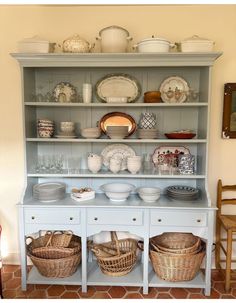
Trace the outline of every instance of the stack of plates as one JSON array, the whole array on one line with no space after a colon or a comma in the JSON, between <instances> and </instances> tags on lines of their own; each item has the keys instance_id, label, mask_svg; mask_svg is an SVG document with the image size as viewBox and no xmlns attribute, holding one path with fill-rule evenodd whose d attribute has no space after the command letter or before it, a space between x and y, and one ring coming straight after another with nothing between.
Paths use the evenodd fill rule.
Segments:
<instances>
[{"instance_id":1,"label":"stack of plates","mask_svg":"<svg viewBox=\"0 0 236 303\"><path fill-rule=\"evenodd\" d=\"M107 126L106 130L106 134L112 139L123 139L129 135L129 127L127 126L122 126L116 125L118 126Z\"/></svg>"},{"instance_id":2,"label":"stack of plates","mask_svg":"<svg viewBox=\"0 0 236 303\"><path fill-rule=\"evenodd\" d=\"M199 196L200 190L196 188L188 186L169 186L168 188L167 186L166 192L167 196L176 200L180 200L189 201L196 200Z\"/></svg>"},{"instance_id":3,"label":"stack of plates","mask_svg":"<svg viewBox=\"0 0 236 303\"><path fill-rule=\"evenodd\" d=\"M137 131L137 135L139 139L154 139L158 138L158 130L154 128L152 129L143 129L139 128Z\"/></svg>"},{"instance_id":4,"label":"stack of plates","mask_svg":"<svg viewBox=\"0 0 236 303\"><path fill-rule=\"evenodd\" d=\"M44 182L46 183L42 183L34 185L33 190L33 197L36 199L41 201L42 202L52 202L63 199L65 197L66 187L65 183L57 182Z\"/></svg>"}]
</instances>

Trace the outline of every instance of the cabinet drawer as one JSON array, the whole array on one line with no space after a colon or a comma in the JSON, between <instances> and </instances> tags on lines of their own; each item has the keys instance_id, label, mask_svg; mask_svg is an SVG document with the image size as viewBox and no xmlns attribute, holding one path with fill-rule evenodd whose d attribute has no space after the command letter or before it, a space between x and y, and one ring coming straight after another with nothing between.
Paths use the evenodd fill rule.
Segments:
<instances>
[{"instance_id":1,"label":"cabinet drawer","mask_svg":"<svg viewBox=\"0 0 236 303\"><path fill-rule=\"evenodd\" d=\"M88 212L88 216L87 218L88 224L100 224L107 225L105 224L114 225L135 225L133 226L143 225L143 211L139 211L133 210L135 211L119 210L106 210L98 209L100 210L89 209Z\"/></svg>"},{"instance_id":2,"label":"cabinet drawer","mask_svg":"<svg viewBox=\"0 0 236 303\"><path fill-rule=\"evenodd\" d=\"M164 226L168 225L169 226L206 226L207 222L207 214L203 212L185 212L181 211L171 212L153 211L151 214L151 225L155 225Z\"/></svg>"},{"instance_id":3,"label":"cabinet drawer","mask_svg":"<svg viewBox=\"0 0 236 303\"><path fill-rule=\"evenodd\" d=\"M70 209L66 208L56 209L52 209L48 208L40 209L33 208L31 209L26 209L25 212L25 221L26 223L45 224L80 224L80 211L81 210L72 208Z\"/></svg>"}]
</instances>

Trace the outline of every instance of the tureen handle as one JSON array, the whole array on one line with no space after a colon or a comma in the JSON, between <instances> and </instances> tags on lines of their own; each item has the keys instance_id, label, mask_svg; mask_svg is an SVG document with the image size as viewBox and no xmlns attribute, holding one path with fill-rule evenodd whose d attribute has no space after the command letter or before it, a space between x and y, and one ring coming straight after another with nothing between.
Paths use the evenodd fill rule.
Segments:
<instances>
[{"instance_id":1,"label":"tureen handle","mask_svg":"<svg viewBox=\"0 0 236 303\"><path fill-rule=\"evenodd\" d=\"M129 41L131 41L133 38L129 36L130 37L125 38Z\"/></svg>"},{"instance_id":2,"label":"tureen handle","mask_svg":"<svg viewBox=\"0 0 236 303\"><path fill-rule=\"evenodd\" d=\"M96 40L101 40L101 39L100 35L99 37L96 37Z\"/></svg>"}]
</instances>

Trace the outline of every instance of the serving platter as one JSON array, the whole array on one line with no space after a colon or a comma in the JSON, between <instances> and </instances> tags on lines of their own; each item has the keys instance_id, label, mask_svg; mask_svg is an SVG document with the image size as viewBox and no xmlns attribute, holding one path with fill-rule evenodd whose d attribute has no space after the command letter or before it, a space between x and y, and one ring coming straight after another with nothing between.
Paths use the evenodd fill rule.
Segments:
<instances>
[{"instance_id":1,"label":"serving platter","mask_svg":"<svg viewBox=\"0 0 236 303\"><path fill-rule=\"evenodd\" d=\"M161 146L157 148L156 148L152 156L152 160L154 164L155 165L159 165L164 163L167 158L173 157L177 159L180 154L190 154L190 152L188 148L181 146Z\"/></svg>"},{"instance_id":2,"label":"serving platter","mask_svg":"<svg viewBox=\"0 0 236 303\"><path fill-rule=\"evenodd\" d=\"M187 97L189 94L190 88L186 80L181 77L177 76L172 76L167 78L161 83L161 84L159 89L161 93L161 97L164 103L182 103L186 101Z\"/></svg>"},{"instance_id":3,"label":"serving platter","mask_svg":"<svg viewBox=\"0 0 236 303\"><path fill-rule=\"evenodd\" d=\"M77 95L77 91L76 89L71 83L67 82L61 82L57 84L53 90L53 91L52 95L55 102L64 103L68 103L75 102L76 100Z\"/></svg>"},{"instance_id":4,"label":"serving platter","mask_svg":"<svg viewBox=\"0 0 236 303\"><path fill-rule=\"evenodd\" d=\"M96 97L97 97L99 101L104 102L109 102L109 98L114 97L118 98L121 97L128 97L127 102L129 103L137 101L141 94L141 87L137 79L134 77L130 75L121 73L117 73L113 74L109 74L102 78L96 83L95 90Z\"/></svg>"},{"instance_id":5,"label":"serving platter","mask_svg":"<svg viewBox=\"0 0 236 303\"><path fill-rule=\"evenodd\" d=\"M127 158L130 157L135 156L136 154L134 150L132 148L125 144L112 144L105 147L102 152L101 155L103 159L103 164L107 167L109 167L111 157L113 159L119 159L121 162L121 169L122 171L127 169Z\"/></svg>"},{"instance_id":6,"label":"serving platter","mask_svg":"<svg viewBox=\"0 0 236 303\"><path fill-rule=\"evenodd\" d=\"M110 126L128 126L128 136L132 135L136 129L137 126L135 121L133 117L125 113L119 112L112 112L103 116L100 121L99 124L100 129L104 132L103 133L107 134L107 127Z\"/></svg>"}]
</instances>

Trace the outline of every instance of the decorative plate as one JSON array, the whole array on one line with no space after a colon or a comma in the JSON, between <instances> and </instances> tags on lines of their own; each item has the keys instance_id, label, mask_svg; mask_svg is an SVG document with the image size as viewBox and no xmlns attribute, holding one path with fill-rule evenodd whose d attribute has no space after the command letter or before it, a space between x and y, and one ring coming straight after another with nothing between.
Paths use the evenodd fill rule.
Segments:
<instances>
[{"instance_id":1,"label":"decorative plate","mask_svg":"<svg viewBox=\"0 0 236 303\"><path fill-rule=\"evenodd\" d=\"M141 87L137 79L134 77L130 75L117 73L118 74L109 74L99 80L96 84L96 91L95 89L96 97L102 102L108 102L106 98L113 97L128 97L128 103L133 102L134 102L140 97L141 93Z\"/></svg>"},{"instance_id":2,"label":"decorative plate","mask_svg":"<svg viewBox=\"0 0 236 303\"><path fill-rule=\"evenodd\" d=\"M165 161L165 159L167 159L171 157L178 158L178 155L183 154L190 154L189 148L188 150L187 148L180 146L172 146L170 147L163 146L156 148L152 156L152 160L155 165L163 164Z\"/></svg>"},{"instance_id":3,"label":"decorative plate","mask_svg":"<svg viewBox=\"0 0 236 303\"><path fill-rule=\"evenodd\" d=\"M127 158L130 157L134 156L136 155L134 150L132 148L125 144L111 144L104 148L101 154L101 155L103 158L103 164L107 167L109 167L109 163L111 158L118 159L120 159L122 162L121 166L121 170L126 170L127 168Z\"/></svg>"},{"instance_id":4,"label":"decorative plate","mask_svg":"<svg viewBox=\"0 0 236 303\"><path fill-rule=\"evenodd\" d=\"M55 87L52 94L55 101L56 102L63 103L67 103L76 102L77 95L77 91L75 87L71 84L68 82L59 82Z\"/></svg>"},{"instance_id":5,"label":"decorative plate","mask_svg":"<svg viewBox=\"0 0 236 303\"><path fill-rule=\"evenodd\" d=\"M169 77L162 82L159 89L161 93L161 97L164 103L180 103L184 102L189 94L190 88L186 80L181 77L177 76L171 76L173 77Z\"/></svg>"},{"instance_id":6,"label":"decorative plate","mask_svg":"<svg viewBox=\"0 0 236 303\"><path fill-rule=\"evenodd\" d=\"M136 129L136 123L133 117L125 113L119 112L112 112L103 116L100 121L99 124L100 129L106 134L107 132L107 126L128 126L128 136L132 135Z\"/></svg>"}]
</instances>

